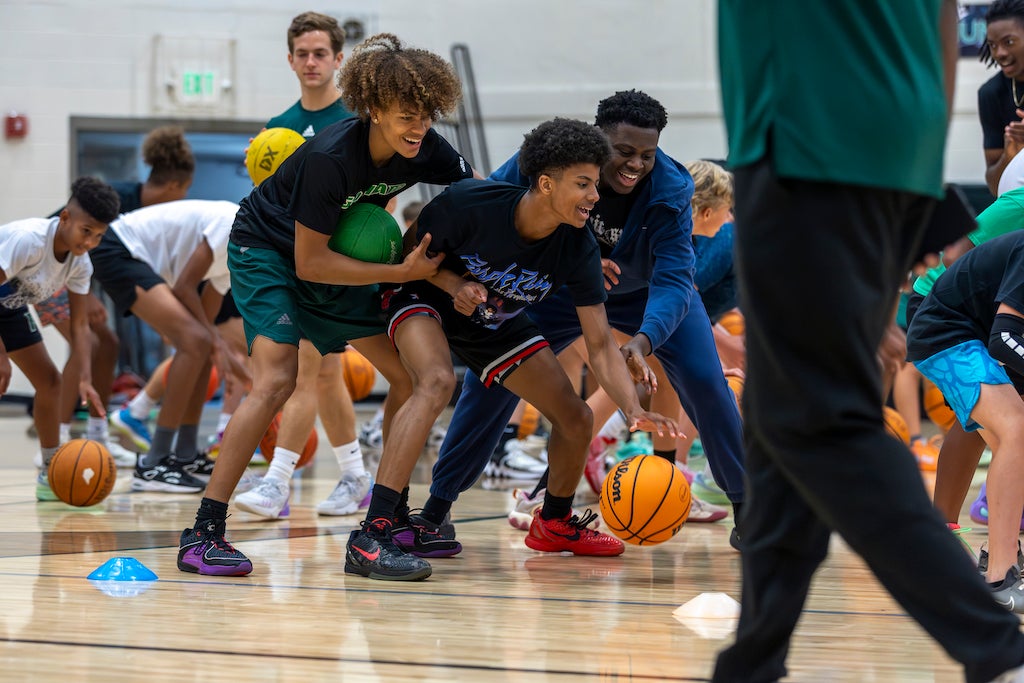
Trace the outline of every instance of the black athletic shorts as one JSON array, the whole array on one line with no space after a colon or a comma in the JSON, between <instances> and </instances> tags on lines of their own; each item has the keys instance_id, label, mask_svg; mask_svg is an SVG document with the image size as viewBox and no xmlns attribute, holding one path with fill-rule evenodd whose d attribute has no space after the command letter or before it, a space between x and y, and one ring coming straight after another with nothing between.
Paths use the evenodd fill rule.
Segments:
<instances>
[{"instance_id":1,"label":"black athletic shorts","mask_svg":"<svg viewBox=\"0 0 1024 683\"><path fill-rule=\"evenodd\" d=\"M26 348L34 344L42 342L42 337L37 325L27 306L22 306L12 309L0 306L0 335L7 352L11 352Z\"/></svg>"},{"instance_id":2,"label":"black athletic shorts","mask_svg":"<svg viewBox=\"0 0 1024 683\"><path fill-rule=\"evenodd\" d=\"M89 253L93 266L95 278L114 303L115 309L119 315L127 317L136 300L136 286L140 286L145 291L165 282L148 264L134 258L117 236L114 231L108 229L101 240L100 244Z\"/></svg>"}]
</instances>

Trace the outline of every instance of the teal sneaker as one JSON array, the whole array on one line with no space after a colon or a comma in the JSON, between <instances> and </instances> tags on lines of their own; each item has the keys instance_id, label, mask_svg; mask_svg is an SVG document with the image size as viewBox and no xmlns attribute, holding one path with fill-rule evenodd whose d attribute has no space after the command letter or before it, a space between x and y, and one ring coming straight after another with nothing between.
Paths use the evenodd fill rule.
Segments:
<instances>
[{"instance_id":1,"label":"teal sneaker","mask_svg":"<svg viewBox=\"0 0 1024 683\"><path fill-rule=\"evenodd\" d=\"M36 481L36 499L40 502L49 502L58 501L59 499L50 486L47 475L47 469L39 469Z\"/></svg>"},{"instance_id":2,"label":"teal sneaker","mask_svg":"<svg viewBox=\"0 0 1024 683\"><path fill-rule=\"evenodd\" d=\"M706 502L718 505L729 505L730 501L725 493L710 476L707 476L703 471L695 475L691 486L691 490L694 495Z\"/></svg>"}]
</instances>

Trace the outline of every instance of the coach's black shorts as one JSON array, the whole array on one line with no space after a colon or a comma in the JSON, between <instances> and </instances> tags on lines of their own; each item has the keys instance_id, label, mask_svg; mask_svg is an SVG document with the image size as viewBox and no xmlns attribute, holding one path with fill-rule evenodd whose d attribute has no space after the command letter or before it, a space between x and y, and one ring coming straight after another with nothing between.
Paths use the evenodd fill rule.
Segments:
<instances>
[{"instance_id":1,"label":"coach's black shorts","mask_svg":"<svg viewBox=\"0 0 1024 683\"><path fill-rule=\"evenodd\" d=\"M385 289L382 293L382 306L388 321L387 334L394 344L394 332L398 325L411 316L427 315L439 320L451 349L481 380L485 386L502 383L523 361L549 345L536 326L527 316L520 314L505 321L495 329L484 327L455 310L451 299L447 294L427 283L418 282L400 287Z\"/></svg>"}]
</instances>

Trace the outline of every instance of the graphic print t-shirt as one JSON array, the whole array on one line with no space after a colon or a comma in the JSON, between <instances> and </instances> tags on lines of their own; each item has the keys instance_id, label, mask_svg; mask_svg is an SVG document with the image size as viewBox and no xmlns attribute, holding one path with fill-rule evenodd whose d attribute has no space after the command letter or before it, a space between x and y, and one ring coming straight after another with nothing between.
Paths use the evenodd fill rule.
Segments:
<instances>
[{"instance_id":1,"label":"graphic print t-shirt","mask_svg":"<svg viewBox=\"0 0 1024 683\"><path fill-rule=\"evenodd\" d=\"M444 185L473 175L470 165L434 129L428 130L417 157L409 159L396 154L382 167L375 167L369 154L369 124L357 118L349 118L329 126L295 150L281 165L275 173L243 199L231 235L231 241L240 246L276 249L290 260L294 258L295 221L326 235L333 234L343 210L360 201L386 206L390 198L418 182Z\"/></svg>"},{"instance_id":2,"label":"graphic print t-shirt","mask_svg":"<svg viewBox=\"0 0 1024 683\"><path fill-rule=\"evenodd\" d=\"M514 216L516 206L527 190L521 187L501 182L470 179L455 183L424 207L418 219L418 237L431 233L430 251L445 253L443 267L484 285L488 291L488 301L480 305L472 319L492 329L565 285L569 288L576 306L596 305L606 300L598 244L589 229L562 224L551 235L534 242L526 242L515 229Z\"/></svg>"},{"instance_id":3,"label":"graphic print t-shirt","mask_svg":"<svg viewBox=\"0 0 1024 683\"><path fill-rule=\"evenodd\" d=\"M58 261L54 255L54 238L61 219L57 218L32 218L17 221L0 226L0 266L7 278L7 282L0 285L0 306L11 309L45 300L66 285L70 291L79 294L89 294L93 268L88 255L76 256L69 252L63 262Z\"/></svg>"}]
</instances>

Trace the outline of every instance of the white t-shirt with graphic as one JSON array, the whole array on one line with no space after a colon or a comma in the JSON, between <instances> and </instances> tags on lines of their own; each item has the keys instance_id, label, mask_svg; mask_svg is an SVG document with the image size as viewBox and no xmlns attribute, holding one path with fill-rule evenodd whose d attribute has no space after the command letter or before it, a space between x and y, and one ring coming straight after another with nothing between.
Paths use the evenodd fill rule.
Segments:
<instances>
[{"instance_id":1,"label":"white t-shirt with graphic","mask_svg":"<svg viewBox=\"0 0 1024 683\"><path fill-rule=\"evenodd\" d=\"M182 200L151 205L120 216L110 227L135 259L145 262L171 286L176 282L190 258L204 240L213 252L213 261L205 277L218 293L225 294L230 287L230 275L227 264L227 243L238 205L228 201L202 200Z\"/></svg>"},{"instance_id":2,"label":"white t-shirt with graphic","mask_svg":"<svg viewBox=\"0 0 1024 683\"><path fill-rule=\"evenodd\" d=\"M64 287L77 294L89 294L93 268L88 255L76 256L69 251L62 263L54 256L54 240L60 221L59 217L49 218L33 218L20 220L0 226L0 266L7 278L7 285L0 293L0 306L11 309L45 300Z\"/></svg>"}]
</instances>

